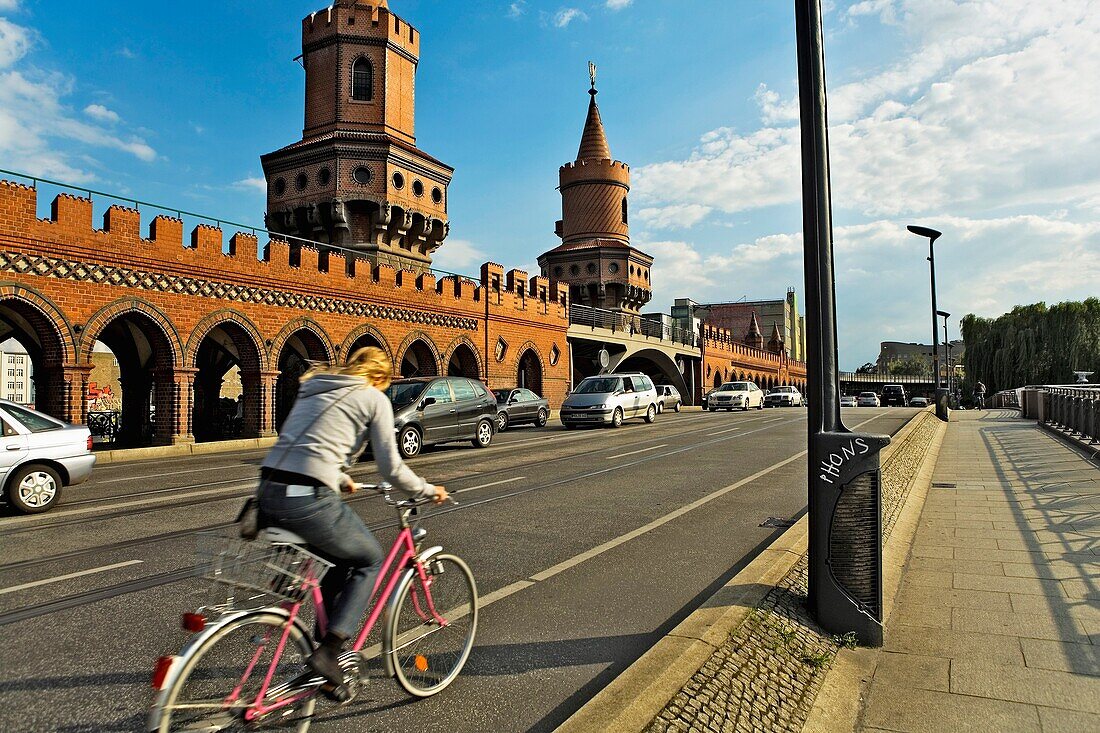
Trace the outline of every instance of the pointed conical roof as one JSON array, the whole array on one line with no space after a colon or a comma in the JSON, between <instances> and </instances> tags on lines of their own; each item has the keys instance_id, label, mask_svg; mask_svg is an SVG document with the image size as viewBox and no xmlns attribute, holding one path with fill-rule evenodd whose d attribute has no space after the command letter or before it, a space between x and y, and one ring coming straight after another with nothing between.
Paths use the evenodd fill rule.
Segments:
<instances>
[{"instance_id":1,"label":"pointed conical roof","mask_svg":"<svg viewBox=\"0 0 1100 733\"><path fill-rule=\"evenodd\" d=\"M773 331L771 339L776 341L782 343L784 339L777 323L773 321Z\"/></svg>"},{"instance_id":2,"label":"pointed conical roof","mask_svg":"<svg viewBox=\"0 0 1100 733\"><path fill-rule=\"evenodd\" d=\"M747 336L762 336L755 311L754 309L751 314L749 329Z\"/></svg>"},{"instance_id":3,"label":"pointed conical roof","mask_svg":"<svg viewBox=\"0 0 1100 733\"><path fill-rule=\"evenodd\" d=\"M589 92L591 97L586 121L577 158L577 161L611 159L611 154L598 107L596 103L597 91L594 86Z\"/></svg>"}]
</instances>

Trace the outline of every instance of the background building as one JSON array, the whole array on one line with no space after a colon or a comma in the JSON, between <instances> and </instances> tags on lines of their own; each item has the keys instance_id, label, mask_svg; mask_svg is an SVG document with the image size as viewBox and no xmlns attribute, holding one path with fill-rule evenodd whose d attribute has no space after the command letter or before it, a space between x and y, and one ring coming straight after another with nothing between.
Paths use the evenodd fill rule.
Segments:
<instances>
[{"instance_id":1,"label":"background building","mask_svg":"<svg viewBox=\"0 0 1100 733\"><path fill-rule=\"evenodd\" d=\"M743 338L750 332L754 313L760 331L766 341L773 332L773 326L779 327L787 356L794 361L804 361L806 353L805 326L805 317L799 313L799 307L795 290L789 287L785 299L770 299L722 303L698 304L678 301L673 310L674 316L687 317L690 309L696 317L701 315L707 325L726 330Z\"/></svg>"},{"instance_id":2,"label":"background building","mask_svg":"<svg viewBox=\"0 0 1100 733\"><path fill-rule=\"evenodd\" d=\"M880 343L880 352L876 365L878 373L889 373L900 368L908 372L913 371L913 361L917 360L925 366L925 373L931 375L933 366L932 347L926 344L910 342L885 341ZM950 358L953 369L957 375L961 373L965 349L965 345L962 339L950 341ZM941 362L945 361L942 343L940 349ZM946 375L946 363L942 363L941 368Z\"/></svg>"},{"instance_id":3,"label":"background building","mask_svg":"<svg viewBox=\"0 0 1100 733\"><path fill-rule=\"evenodd\" d=\"M33 406L35 401L35 393L32 361L25 349L12 340L0 346L0 365L3 370L0 376L0 398L21 404Z\"/></svg>"}]
</instances>

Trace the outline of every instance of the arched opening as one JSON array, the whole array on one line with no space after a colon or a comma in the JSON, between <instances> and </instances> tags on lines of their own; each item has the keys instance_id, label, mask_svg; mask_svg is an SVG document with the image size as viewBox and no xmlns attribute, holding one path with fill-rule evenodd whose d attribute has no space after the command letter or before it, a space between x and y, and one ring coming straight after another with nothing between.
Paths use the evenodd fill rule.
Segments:
<instances>
[{"instance_id":1,"label":"arched opening","mask_svg":"<svg viewBox=\"0 0 1100 733\"><path fill-rule=\"evenodd\" d=\"M194 367L198 370L195 377L193 417L193 433L197 442L214 441L257 436L261 434L260 354L254 339L244 327L232 321L227 321L216 326L206 333L195 353Z\"/></svg>"},{"instance_id":2,"label":"arched opening","mask_svg":"<svg viewBox=\"0 0 1100 733\"><path fill-rule=\"evenodd\" d=\"M529 390L543 397L543 384L542 365L536 353L529 348L520 357L517 369L517 386Z\"/></svg>"},{"instance_id":3,"label":"arched opening","mask_svg":"<svg viewBox=\"0 0 1100 733\"><path fill-rule=\"evenodd\" d=\"M66 419L63 389L62 366L65 360L63 343L51 317L29 302L20 298L0 299L0 351L2 355L0 397L38 409L60 419Z\"/></svg>"},{"instance_id":4,"label":"arched opening","mask_svg":"<svg viewBox=\"0 0 1100 733\"><path fill-rule=\"evenodd\" d=\"M468 345L463 343L458 345L452 353L448 362L447 375L454 377L465 377L473 379L480 379L478 363L476 356L473 351Z\"/></svg>"},{"instance_id":5,"label":"arched opening","mask_svg":"<svg viewBox=\"0 0 1100 733\"><path fill-rule=\"evenodd\" d=\"M368 332L358 337L351 345L348 349L345 355L345 360L349 359L359 350L363 348L372 347L387 351L385 347L375 335Z\"/></svg>"},{"instance_id":6,"label":"arched opening","mask_svg":"<svg viewBox=\"0 0 1100 733\"><path fill-rule=\"evenodd\" d=\"M320 337L311 330L303 328L294 332L284 343L278 355L277 363L279 375L276 381L275 420L276 430L281 427L296 400L301 376L315 363L323 364L328 362L329 358L328 350Z\"/></svg>"},{"instance_id":7,"label":"arched opening","mask_svg":"<svg viewBox=\"0 0 1100 733\"><path fill-rule=\"evenodd\" d=\"M616 372L641 372L647 375L655 384L666 384L674 386L685 399L689 399L690 393L684 378L673 359L664 352L653 349L644 349L624 359L615 369ZM721 385L720 380L715 386Z\"/></svg>"},{"instance_id":8,"label":"arched opening","mask_svg":"<svg viewBox=\"0 0 1100 733\"><path fill-rule=\"evenodd\" d=\"M723 383L721 371L716 371L714 374L713 386L715 390Z\"/></svg>"},{"instance_id":9,"label":"arched opening","mask_svg":"<svg viewBox=\"0 0 1100 733\"><path fill-rule=\"evenodd\" d=\"M89 422L106 442L126 447L171 443L176 423L177 400L174 379L174 355L170 340L159 323L142 311L133 310L124 312L112 319L95 334L90 356L92 367L89 377L89 387L94 384L98 390L118 388L113 402L118 411L117 422L99 425L105 416L102 410L89 411Z\"/></svg>"},{"instance_id":10,"label":"arched opening","mask_svg":"<svg viewBox=\"0 0 1100 733\"><path fill-rule=\"evenodd\" d=\"M401 377L405 378L429 376L438 376L438 365L433 351L424 341L417 339L407 348L401 362L400 371Z\"/></svg>"},{"instance_id":11,"label":"arched opening","mask_svg":"<svg viewBox=\"0 0 1100 733\"><path fill-rule=\"evenodd\" d=\"M365 57L361 57L353 63L352 76L352 98L356 101L371 101L373 97L373 69L369 60Z\"/></svg>"}]
</instances>

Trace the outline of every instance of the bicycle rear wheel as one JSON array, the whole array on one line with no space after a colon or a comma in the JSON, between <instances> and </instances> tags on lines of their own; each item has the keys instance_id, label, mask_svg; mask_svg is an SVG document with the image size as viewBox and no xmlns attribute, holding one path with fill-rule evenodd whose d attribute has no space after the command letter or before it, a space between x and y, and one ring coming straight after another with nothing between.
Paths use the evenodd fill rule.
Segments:
<instances>
[{"instance_id":1,"label":"bicycle rear wheel","mask_svg":"<svg viewBox=\"0 0 1100 733\"><path fill-rule=\"evenodd\" d=\"M476 586L472 573L466 563L457 556L440 554L423 564L433 607L446 624L442 626L430 611L425 585L416 571L408 574L397 590L395 612L391 615L386 631L396 679L402 688L415 697L428 697L441 692L458 676L472 649L478 618L478 599Z\"/></svg>"},{"instance_id":2,"label":"bicycle rear wheel","mask_svg":"<svg viewBox=\"0 0 1100 733\"><path fill-rule=\"evenodd\" d=\"M252 705L269 670L287 621L282 614L259 612L230 623L213 635L187 658L178 678L164 699L157 733L193 731L249 731L275 728L307 733L316 702L315 696L311 695L296 703L271 712L261 720L247 721L244 715ZM287 684L303 672L305 658L312 652L312 644L297 624L291 626L290 635L276 666L266 701L273 704L281 694L287 694Z\"/></svg>"}]
</instances>

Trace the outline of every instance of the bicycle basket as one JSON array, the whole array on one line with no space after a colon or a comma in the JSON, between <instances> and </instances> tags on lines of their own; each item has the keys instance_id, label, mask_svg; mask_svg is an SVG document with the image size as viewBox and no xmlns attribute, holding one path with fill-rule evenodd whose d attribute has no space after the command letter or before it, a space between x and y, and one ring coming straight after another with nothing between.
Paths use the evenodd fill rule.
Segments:
<instances>
[{"instance_id":1,"label":"bicycle basket","mask_svg":"<svg viewBox=\"0 0 1100 733\"><path fill-rule=\"evenodd\" d=\"M287 602L294 603L304 601L312 588L319 583L332 564L297 545L272 544L261 541L246 541L238 538L218 535L198 535L198 569L200 576L209 581L220 600L209 605L223 611L258 608Z\"/></svg>"}]
</instances>

